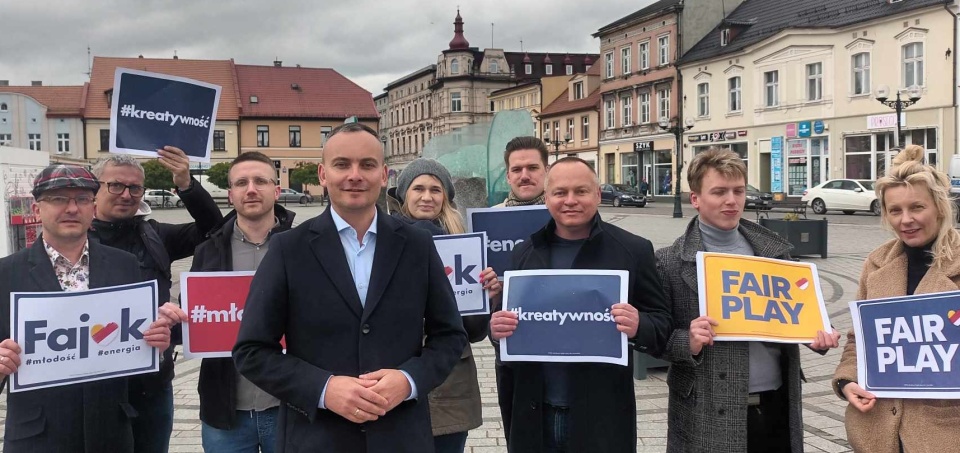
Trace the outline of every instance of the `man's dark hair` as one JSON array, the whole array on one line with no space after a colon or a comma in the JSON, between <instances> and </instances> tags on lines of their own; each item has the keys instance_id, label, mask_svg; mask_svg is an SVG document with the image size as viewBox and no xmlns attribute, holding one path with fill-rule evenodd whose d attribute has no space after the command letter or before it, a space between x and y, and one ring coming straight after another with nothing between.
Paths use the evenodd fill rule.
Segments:
<instances>
[{"instance_id":1,"label":"man's dark hair","mask_svg":"<svg viewBox=\"0 0 960 453\"><path fill-rule=\"evenodd\" d=\"M377 131L366 125L358 122L346 123L336 127L330 133L327 138L328 140L337 134L343 132L365 132L370 134L380 141L380 137Z\"/></svg>"},{"instance_id":2,"label":"man's dark hair","mask_svg":"<svg viewBox=\"0 0 960 453\"><path fill-rule=\"evenodd\" d=\"M504 154L504 162L509 172L509 155L515 151L526 149L538 150L543 164L546 168L548 161L548 149L542 140L536 137L530 136L520 136L512 139L507 143Z\"/></svg>"},{"instance_id":3,"label":"man's dark hair","mask_svg":"<svg viewBox=\"0 0 960 453\"><path fill-rule=\"evenodd\" d=\"M264 163L274 169L274 161L263 153L256 151L249 151L241 154L231 162L228 172L228 183L229 181L229 171L236 165L243 162L259 162Z\"/></svg>"}]
</instances>

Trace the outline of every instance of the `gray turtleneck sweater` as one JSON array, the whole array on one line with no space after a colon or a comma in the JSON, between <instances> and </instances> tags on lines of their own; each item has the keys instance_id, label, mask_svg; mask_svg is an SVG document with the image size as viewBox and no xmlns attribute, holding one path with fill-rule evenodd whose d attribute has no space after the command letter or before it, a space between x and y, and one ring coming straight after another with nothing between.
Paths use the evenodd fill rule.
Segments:
<instances>
[{"instance_id":1,"label":"gray turtleneck sweater","mask_svg":"<svg viewBox=\"0 0 960 453\"><path fill-rule=\"evenodd\" d=\"M782 384L782 371L780 362L781 352L779 345L754 341L749 343L749 392L754 393L778 389ZM746 255L754 255L754 250L746 239L737 228L730 230L722 230L706 223L702 219L698 222L705 251L711 252Z\"/></svg>"}]
</instances>

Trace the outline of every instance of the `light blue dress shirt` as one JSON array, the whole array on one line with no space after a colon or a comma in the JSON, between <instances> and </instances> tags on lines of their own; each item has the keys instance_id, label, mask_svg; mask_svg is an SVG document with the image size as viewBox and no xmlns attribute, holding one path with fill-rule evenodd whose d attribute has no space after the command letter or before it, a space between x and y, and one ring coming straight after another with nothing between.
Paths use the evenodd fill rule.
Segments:
<instances>
[{"instance_id":1,"label":"light blue dress shirt","mask_svg":"<svg viewBox=\"0 0 960 453\"><path fill-rule=\"evenodd\" d=\"M343 249L361 304L365 307L376 247L378 213L376 213L370 226L364 235L362 244L357 238L357 231L351 226L331 207L330 211L342 245ZM411 393L407 400L415 399L418 395L416 386L412 378L407 372L400 370L408 380L411 388ZM326 409L324 400L329 379L324 386L318 407L322 409Z\"/></svg>"}]
</instances>

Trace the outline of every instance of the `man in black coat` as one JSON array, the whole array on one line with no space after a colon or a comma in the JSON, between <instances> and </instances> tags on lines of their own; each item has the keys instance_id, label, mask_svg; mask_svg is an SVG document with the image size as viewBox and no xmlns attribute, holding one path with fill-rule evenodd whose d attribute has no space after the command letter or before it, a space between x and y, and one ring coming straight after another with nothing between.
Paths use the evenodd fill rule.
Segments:
<instances>
[{"instance_id":1,"label":"man in black coat","mask_svg":"<svg viewBox=\"0 0 960 453\"><path fill-rule=\"evenodd\" d=\"M550 223L514 250L512 269L597 269L629 271L628 302L611 305L611 312L620 332L625 332L635 350L657 355L665 345L670 329L670 309L656 273L654 253L651 242L602 221L597 213L600 200L600 189L596 174L586 162L570 156L551 165L546 181L546 203L552 218ZM510 422L509 451L519 453L555 451L616 453L636 451L636 409L631 360L629 366L589 363L505 362L512 370L513 386L501 386L511 393L503 396L513 401ZM512 335L518 324L517 313L499 310L491 318L491 337L498 340Z\"/></svg>"},{"instance_id":2,"label":"man in black coat","mask_svg":"<svg viewBox=\"0 0 960 453\"><path fill-rule=\"evenodd\" d=\"M275 172L273 161L264 154L255 151L243 153L232 162L228 174L230 186L228 194L235 209L226 216L222 226L197 248L190 272L243 271L255 271L269 249L271 236L290 229L296 214L275 203L281 191L274 178ZM198 386L200 401L201 434L204 451L208 453L264 450L273 451L275 440L279 401L240 376L231 358L204 358L201 363Z\"/></svg>"},{"instance_id":3,"label":"man in black coat","mask_svg":"<svg viewBox=\"0 0 960 453\"><path fill-rule=\"evenodd\" d=\"M96 216L88 236L99 240L102 244L130 252L137 257L143 281L156 279L158 283L158 299L162 305L159 314L175 324L186 319L184 313L174 304L170 303L171 262L191 256L208 232L222 221L223 216L212 197L189 173L189 161L183 150L168 146L158 152L158 161L171 171L178 195L195 222L176 225L146 219L149 209L143 202L145 174L138 160L129 155L113 154L98 161L91 170L101 183L96 200ZM131 378L130 400L139 414L134 421L135 449L137 453L164 453L168 452L173 420L173 398L172 381L174 374L173 347L163 352L159 372ZM174 326L174 343L179 343L179 326Z\"/></svg>"},{"instance_id":4,"label":"man in black coat","mask_svg":"<svg viewBox=\"0 0 960 453\"><path fill-rule=\"evenodd\" d=\"M88 240L87 232L94 215L94 195L99 185L93 175L81 167L51 164L36 178L33 191L36 201L32 210L41 220L42 235L32 246L0 260L0 339L0 372L6 377L16 372L20 364L20 347L10 336L10 293L15 292L47 292L76 291L140 282L141 278L135 256L100 244L95 240ZM128 401L128 378L116 378L8 394L3 449L6 453L29 452L133 452L131 420L138 414ZM148 345L164 349L170 344L170 331L166 320L160 318L143 333Z\"/></svg>"},{"instance_id":5,"label":"man in black coat","mask_svg":"<svg viewBox=\"0 0 960 453\"><path fill-rule=\"evenodd\" d=\"M240 374L285 403L278 428L278 444L286 453L324 450L334 452L432 452L433 444L426 394L446 379L468 342L449 281L429 232L402 223L378 210L375 204L388 177L377 132L360 123L348 123L333 130L324 148L319 177L332 202L323 214L275 237L252 283L233 356ZM285 354L279 340L285 336L287 349Z\"/></svg>"}]
</instances>

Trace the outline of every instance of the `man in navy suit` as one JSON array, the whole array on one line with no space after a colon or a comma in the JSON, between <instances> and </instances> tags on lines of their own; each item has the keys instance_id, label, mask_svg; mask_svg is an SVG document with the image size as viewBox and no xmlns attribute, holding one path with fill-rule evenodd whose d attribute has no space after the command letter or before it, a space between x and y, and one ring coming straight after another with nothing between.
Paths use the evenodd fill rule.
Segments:
<instances>
[{"instance_id":1,"label":"man in navy suit","mask_svg":"<svg viewBox=\"0 0 960 453\"><path fill-rule=\"evenodd\" d=\"M275 237L253 280L233 356L241 375L287 404L278 426L278 450L294 452L323 450L333 452L433 452L433 443L426 395L447 377L468 342L449 281L429 233L397 221L377 208L376 202L388 178L378 133L363 124L351 123L333 129L325 147L318 177L330 196L330 206L323 214ZM279 340L285 335L287 349L285 354Z\"/></svg>"},{"instance_id":2,"label":"man in navy suit","mask_svg":"<svg viewBox=\"0 0 960 453\"><path fill-rule=\"evenodd\" d=\"M141 278L136 257L129 253L102 245L94 239L88 240L87 233L93 219L95 195L100 185L94 176L81 166L50 165L36 177L32 194L36 200L32 210L41 220L42 236L30 247L0 260L0 350L0 372L5 378L16 372L20 364L21 347L10 337L10 292L42 292L77 291L140 282ZM9 394L7 398L7 409L3 447L3 452L133 452L132 420L137 414L128 401L128 378L115 378ZM143 333L148 346L166 349L170 342L169 321L162 317Z\"/></svg>"}]
</instances>

